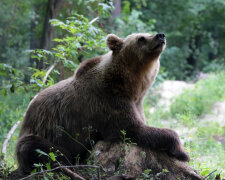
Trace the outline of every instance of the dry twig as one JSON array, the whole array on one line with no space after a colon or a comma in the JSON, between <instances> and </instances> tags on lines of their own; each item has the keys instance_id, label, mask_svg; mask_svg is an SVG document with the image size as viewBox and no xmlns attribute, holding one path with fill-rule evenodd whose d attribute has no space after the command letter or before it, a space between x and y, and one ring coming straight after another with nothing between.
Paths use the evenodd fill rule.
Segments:
<instances>
[{"instance_id":1,"label":"dry twig","mask_svg":"<svg viewBox=\"0 0 225 180\"><path fill-rule=\"evenodd\" d=\"M85 179L76 173L67 168L63 168L64 173L68 176L73 180L76 180L74 179L78 178L82 180L86 180Z\"/></svg>"}]
</instances>

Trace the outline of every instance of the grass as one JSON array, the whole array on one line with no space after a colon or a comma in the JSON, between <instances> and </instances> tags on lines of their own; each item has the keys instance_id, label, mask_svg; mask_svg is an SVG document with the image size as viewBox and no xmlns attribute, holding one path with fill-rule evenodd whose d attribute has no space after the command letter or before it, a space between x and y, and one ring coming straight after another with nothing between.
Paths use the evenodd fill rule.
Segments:
<instances>
[{"instance_id":1,"label":"grass","mask_svg":"<svg viewBox=\"0 0 225 180\"><path fill-rule=\"evenodd\" d=\"M162 107L155 110L153 114L149 113L149 99L145 101L144 106L148 124L153 126L160 127L164 127L171 128L177 131L181 138L184 144L186 151L190 154L191 160L189 164L194 168L199 171L201 175L205 176L214 170L218 170L214 173L212 173L209 179L213 179L216 173L220 173L224 178L225 176L225 125L219 124L216 120L211 122L205 122L201 120L203 114L209 114L211 110L214 103L220 101L225 101L225 71L215 74L210 74L206 80L202 80L196 83L193 89L189 89L185 90L182 94L175 98L173 103L171 104L169 112ZM224 142L220 142L217 137L221 137L224 141Z\"/></svg>"}]
</instances>

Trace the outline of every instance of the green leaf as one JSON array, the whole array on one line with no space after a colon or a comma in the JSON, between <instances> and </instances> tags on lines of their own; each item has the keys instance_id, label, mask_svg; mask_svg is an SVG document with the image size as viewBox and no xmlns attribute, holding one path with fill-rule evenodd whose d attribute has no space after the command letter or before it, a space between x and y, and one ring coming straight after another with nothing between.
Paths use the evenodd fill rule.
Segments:
<instances>
[{"instance_id":1,"label":"green leaf","mask_svg":"<svg viewBox=\"0 0 225 180\"><path fill-rule=\"evenodd\" d=\"M52 152L49 153L49 154L52 161L55 162L56 161L56 157L54 153Z\"/></svg>"},{"instance_id":2,"label":"green leaf","mask_svg":"<svg viewBox=\"0 0 225 180\"><path fill-rule=\"evenodd\" d=\"M50 162L46 164L47 171L48 170L52 169L51 168Z\"/></svg>"},{"instance_id":3,"label":"green leaf","mask_svg":"<svg viewBox=\"0 0 225 180\"><path fill-rule=\"evenodd\" d=\"M44 152L39 149L36 149L36 153L37 151L40 155L49 156L48 154Z\"/></svg>"}]
</instances>

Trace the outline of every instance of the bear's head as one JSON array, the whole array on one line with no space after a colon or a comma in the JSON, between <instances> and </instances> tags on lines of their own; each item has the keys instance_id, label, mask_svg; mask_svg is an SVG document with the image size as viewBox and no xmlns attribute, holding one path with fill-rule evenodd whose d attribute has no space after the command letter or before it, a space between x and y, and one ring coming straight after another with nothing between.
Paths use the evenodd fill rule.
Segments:
<instances>
[{"instance_id":1,"label":"bear's head","mask_svg":"<svg viewBox=\"0 0 225 180\"><path fill-rule=\"evenodd\" d=\"M164 34L160 33L154 35L146 33L139 33L135 34L132 34L128 36L124 39L122 39L117 36L113 34L109 34L107 37L106 41L107 45L112 52L114 52L111 54L115 57L121 57L127 61L137 61L142 62L142 63L147 61L148 62L155 59L158 59L163 50L165 49L166 45L166 39Z\"/></svg>"}]
</instances>

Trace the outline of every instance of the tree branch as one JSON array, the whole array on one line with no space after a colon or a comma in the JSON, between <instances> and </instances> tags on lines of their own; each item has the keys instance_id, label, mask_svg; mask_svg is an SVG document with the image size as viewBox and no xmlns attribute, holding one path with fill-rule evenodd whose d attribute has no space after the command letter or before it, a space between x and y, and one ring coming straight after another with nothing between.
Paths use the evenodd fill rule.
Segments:
<instances>
[{"instance_id":1,"label":"tree branch","mask_svg":"<svg viewBox=\"0 0 225 180\"><path fill-rule=\"evenodd\" d=\"M98 15L97 17L90 21L89 23L92 24L99 19Z\"/></svg>"},{"instance_id":2,"label":"tree branch","mask_svg":"<svg viewBox=\"0 0 225 180\"><path fill-rule=\"evenodd\" d=\"M47 79L47 78L53 69L54 69L58 62L56 62L50 66L46 74L43 79L43 84L45 84Z\"/></svg>"}]
</instances>

